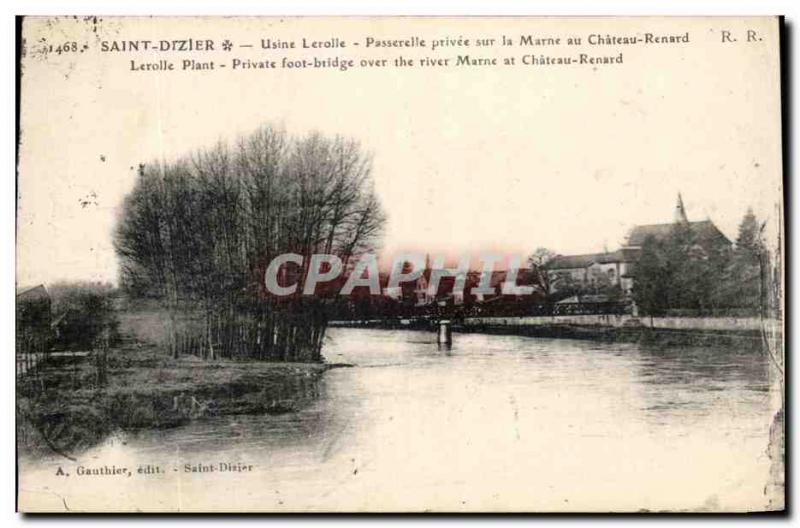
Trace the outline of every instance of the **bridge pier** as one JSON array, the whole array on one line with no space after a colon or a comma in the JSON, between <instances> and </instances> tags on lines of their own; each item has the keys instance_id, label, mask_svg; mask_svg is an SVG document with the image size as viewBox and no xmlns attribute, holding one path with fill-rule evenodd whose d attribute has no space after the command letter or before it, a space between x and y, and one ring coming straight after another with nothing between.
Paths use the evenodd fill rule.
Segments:
<instances>
[{"instance_id":1,"label":"bridge pier","mask_svg":"<svg viewBox=\"0 0 800 528\"><path fill-rule=\"evenodd\" d=\"M440 348L444 347L448 349L452 346L452 336L451 321L442 319L438 322L437 343Z\"/></svg>"}]
</instances>

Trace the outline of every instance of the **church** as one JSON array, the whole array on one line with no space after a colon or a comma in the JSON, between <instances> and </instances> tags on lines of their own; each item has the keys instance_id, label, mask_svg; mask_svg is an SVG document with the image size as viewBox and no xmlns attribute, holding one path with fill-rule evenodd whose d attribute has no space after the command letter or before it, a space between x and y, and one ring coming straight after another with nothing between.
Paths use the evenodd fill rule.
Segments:
<instances>
[{"instance_id":1,"label":"church","mask_svg":"<svg viewBox=\"0 0 800 528\"><path fill-rule=\"evenodd\" d=\"M634 226L630 231L623 246L616 251L590 254L572 255L557 255L547 265L551 293L563 289L577 285L588 287L608 285L619 286L624 295L630 295L633 287L633 270L641 252L642 246L649 237L662 240L669 236L676 224L687 225L695 236L695 243L690 252L698 258L706 258L713 251L732 249L732 243L716 226L711 220L689 221L681 196L679 192L672 222L665 223Z\"/></svg>"}]
</instances>

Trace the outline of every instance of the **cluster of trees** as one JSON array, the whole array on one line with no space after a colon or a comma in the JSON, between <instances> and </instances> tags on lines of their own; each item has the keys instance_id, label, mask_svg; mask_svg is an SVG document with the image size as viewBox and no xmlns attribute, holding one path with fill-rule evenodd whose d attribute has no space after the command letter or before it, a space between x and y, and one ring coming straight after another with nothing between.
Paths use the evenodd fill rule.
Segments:
<instances>
[{"instance_id":1,"label":"cluster of trees","mask_svg":"<svg viewBox=\"0 0 800 528\"><path fill-rule=\"evenodd\" d=\"M55 336L54 347L70 350L90 350L98 346L98 342L113 343L119 339L119 323L116 317L115 304L116 291L111 284L95 282L61 282L50 285L49 290L52 301L52 310Z\"/></svg>"},{"instance_id":2,"label":"cluster of trees","mask_svg":"<svg viewBox=\"0 0 800 528\"><path fill-rule=\"evenodd\" d=\"M667 237L647 237L633 269L633 299L643 314L656 316L669 314L776 316L779 309L781 286L781 263L774 255L780 256L780 248L770 251L764 236L765 224L757 219L752 210L748 210L741 221L735 246L704 243L689 223L676 222ZM548 303L575 295L601 294L610 301L621 300L624 296L618 284L602 272L587 280L574 280L567 274L559 276L557 289L552 286L554 278L548 270L548 265L556 254L545 248L538 248L528 259L529 273Z\"/></svg>"},{"instance_id":3,"label":"cluster of trees","mask_svg":"<svg viewBox=\"0 0 800 528\"><path fill-rule=\"evenodd\" d=\"M764 224L758 221L752 211L748 210L740 224L735 247L699 248L694 233L688 224L676 223L669 237L658 239L651 237L645 240L634 274L633 297L642 312L647 315L661 315L684 311L700 315L710 314L765 315L767 311L775 312L778 308L779 274L780 263L772 258L763 236Z\"/></svg>"},{"instance_id":4,"label":"cluster of trees","mask_svg":"<svg viewBox=\"0 0 800 528\"><path fill-rule=\"evenodd\" d=\"M353 257L373 248L385 224L382 209L372 188L371 161L356 142L341 137L327 138L315 132L303 137L291 137L284 130L266 126L232 144L222 143L171 162L160 161L140 166L137 183L125 202L115 234L115 247L121 262L121 286L130 296L159 298L167 309L171 352L177 356L183 342L199 343L203 357L248 358L293 361L319 360L327 319L324 298L295 296L276 298L268 295L263 284L267 264L278 254L300 253L307 267L312 253L335 254L347 265ZM203 329L188 342L182 330L177 323L179 312L202 313ZM296 270L301 293L307 270Z\"/></svg>"}]
</instances>

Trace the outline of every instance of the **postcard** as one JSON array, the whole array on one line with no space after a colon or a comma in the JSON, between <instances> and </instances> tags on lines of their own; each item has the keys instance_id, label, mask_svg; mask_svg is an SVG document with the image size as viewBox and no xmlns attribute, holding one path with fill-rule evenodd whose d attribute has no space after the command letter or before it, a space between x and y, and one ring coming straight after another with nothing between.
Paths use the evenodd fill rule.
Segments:
<instances>
[{"instance_id":1,"label":"postcard","mask_svg":"<svg viewBox=\"0 0 800 528\"><path fill-rule=\"evenodd\" d=\"M784 230L781 65L782 18L772 17L183 17L29 16L19 25L19 119L17 182L16 370L17 509L26 512L758 512L785 509Z\"/></svg>"}]
</instances>

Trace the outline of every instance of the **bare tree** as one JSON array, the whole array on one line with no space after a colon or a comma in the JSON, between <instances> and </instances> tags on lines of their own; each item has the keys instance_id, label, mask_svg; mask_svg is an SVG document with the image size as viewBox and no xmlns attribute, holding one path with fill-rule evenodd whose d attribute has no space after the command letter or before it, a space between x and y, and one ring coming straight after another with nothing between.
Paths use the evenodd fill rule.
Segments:
<instances>
[{"instance_id":1,"label":"bare tree","mask_svg":"<svg viewBox=\"0 0 800 528\"><path fill-rule=\"evenodd\" d=\"M115 246L121 261L122 283L132 293L160 298L169 312L171 352L177 356L183 348L200 349L205 357L249 358L293 361L319 359L327 321L325 300L317 297L280 299L267 296L262 280L267 263L277 255L289 252L303 254L306 267L313 253L335 254L344 262L375 246L385 221L381 206L372 188L371 161L355 141L313 133L301 138L290 137L281 129L265 127L231 145L221 143L171 163L159 162L141 166L136 186L126 200L116 232ZM202 313L203 329L179 329L177 315L181 313Z\"/></svg>"},{"instance_id":2,"label":"bare tree","mask_svg":"<svg viewBox=\"0 0 800 528\"><path fill-rule=\"evenodd\" d=\"M533 277L536 282L543 291L544 295L550 295L551 291L550 284L550 278L547 267L548 263L557 255L552 251L543 247L538 247L528 259L528 263Z\"/></svg>"}]
</instances>

